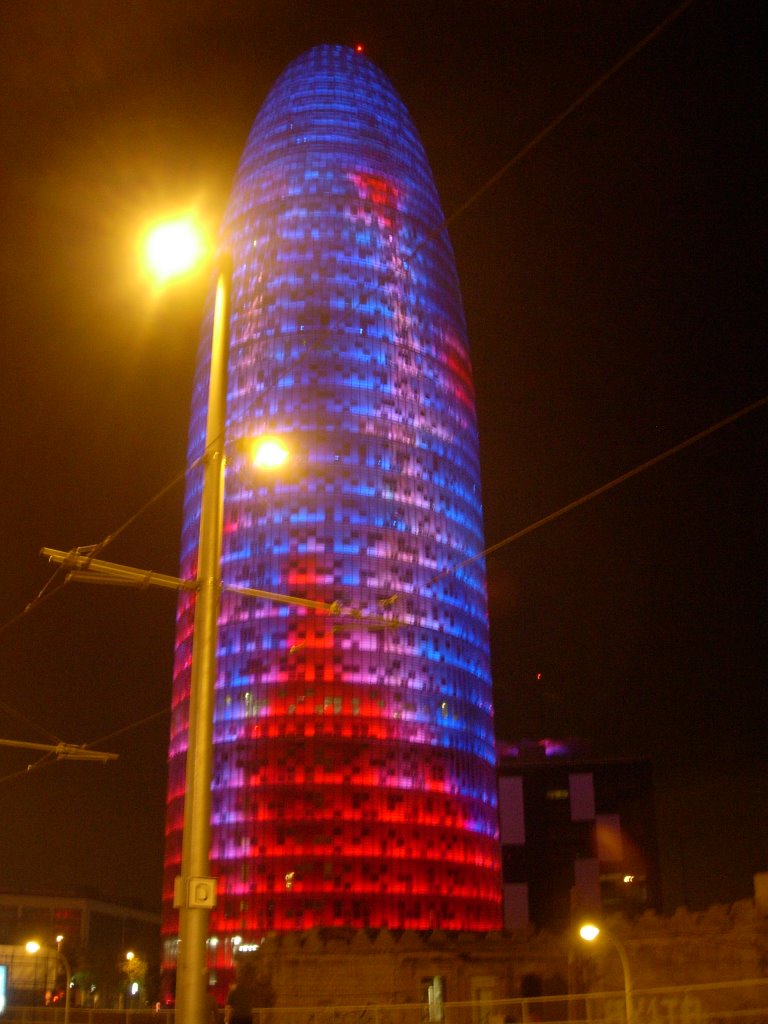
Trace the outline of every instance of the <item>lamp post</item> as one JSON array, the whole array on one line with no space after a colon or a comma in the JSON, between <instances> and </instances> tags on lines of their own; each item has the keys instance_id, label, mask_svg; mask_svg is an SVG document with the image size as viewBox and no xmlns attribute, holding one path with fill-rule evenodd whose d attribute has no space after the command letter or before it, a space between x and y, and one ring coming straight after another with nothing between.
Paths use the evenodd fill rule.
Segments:
<instances>
[{"instance_id":1,"label":"lamp post","mask_svg":"<svg viewBox=\"0 0 768 1024\"><path fill-rule=\"evenodd\" d=\"M626 949L623 944L615 935L591 922L586 922L579 928L579 935L585 942L594 942L601 934L612 944L618 953L622 968L625 999L625 1008L626 1024L633 1024L632 980L629 961Z\"/></svg>"},{"instance_id":2,"label":"lamp post","mask_svg":"<svg viewBox=\"0 0 768 1024\"><path fill-rule=\"evenodd\" d=\"M95 559L93 550L77 549L67 552L43 547L41 553L67 570L66 580L136 586L154 585L177 590L192 590L196 592L190 687L182 844L181 873L174 881L174 905L179 911L179 944L177 960L176 1024L198 1024L206 1018L207 963L207 931L210 911L216 901L216 881L210 875L210 822L214 703L221 569L226 409L231 281L231 258L220 258L214 308L196 581L192 581ZM189 217L181 221L157 224L144 238L148 268L158 280L181 276L192 270L204 251L200 234ZM335 616L344 612L339 602L327 603L230 584L226 589L248 596L318 610ZM273 468L283 463L287 454L277 438L263 438L260 446L251 452L252 462L262 468ZM396 620L377 620L378 626L397 626Z\"/></svg>"},{"instance_id":3,"label":"lamp post","mask_svg":"<svg viewBox=\"0 0 768 1024\"><path fill-rule=\"evenodd\" d=\"M69 1024L70 998L72 975L70 966L66 957L58 950L53 954L56 960L64 969L65 977L64 1024ZM38 953L42 950L40 943L34 940L30 940L25 944L25 948L28 953L33 955Z\"/></svg>"},{"instance_id":4,"label":"lamp post","mask_svg":"<svg viewBox=\"0 0 768 1024\"><path fill-rule=\"evenodd\" d=\"M199 532L189 706L181 864L180 875L174 879L174 906L179 910L179 934L176 987L176 1019L179 1024L199 1024L206 1016L207 965L206 943L210 910L216 903L216 880L210 876L210 816L213 749L213 727L218 621L221 586L220 574L225 454L225 435L231 265L229 258L219 259L210 356L210 371ZM192 217L186 216L151 224L142 241L145 266L153 279L161 284L194 270L204 258L206 246L202 230Z\"/></svg>"},{"instance_id":5,"label":"lamp post","mask_svg":"<svg viewBox=\"0 0 768 1024\"><path fill-rule=\"evenodd\" d=\"M219 257L210 354L210 370L200 519L189 708L182 843L181 872L174 881L174 905L179 911L179 938L176 986L176 1024L200 1024L207 1016L207 938L210 911L216 903L216 879L210 876L210 822L214 707L219 608L222 584L221 571L227 382L230 333L231 259L226 254ZM164 225L147 239L148 254L157 269L171 277L187 271L199 258L203 248L195 245L187 224L176 227ZM253 459L263 467L279 466L287 454L276 438L265 438Z\"/></svg>"},{"instance_id":6,"label":"lamp post","mask_svg":"<svg viewBox=\"0 0 768 1024\"><path fill-rule=\"evenodd\" d=\"M135 952L128 950L125 955L127 967L126 971L127 979L126 1007L130 1009L132 1002L132 987L133 978L131 970L131 967L135 958Z\"/></svg>"},{"instance_id":7,"label":"lamp post","mask_svg":"<svg viewBox=\"0 0 768 1024\"><path fill-rule=\"evenodd\" d=\"M225 455L225 431L231 268L226 260L220 264L215 298L210 363L210 374L200 519L191 675L182 846L181 875L175 879L174 904L179 910L179 941L176 988L176 1011L178 1024L198 1024L205 1019L207 980L206 943L210 910L216 902L216 881L210 875L209 854L214 702L218 624L221 584L220 575Z\"/></svg>"}]
</instances>

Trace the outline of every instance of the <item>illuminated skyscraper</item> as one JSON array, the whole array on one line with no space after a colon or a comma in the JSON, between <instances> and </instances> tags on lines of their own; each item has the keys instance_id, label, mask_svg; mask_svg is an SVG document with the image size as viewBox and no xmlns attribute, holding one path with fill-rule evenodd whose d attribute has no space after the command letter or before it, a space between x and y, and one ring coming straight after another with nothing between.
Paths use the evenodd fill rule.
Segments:
<instances>
[{"instance_id":1,"label":"illuminated skyscraper","mask_svg":"<svg viewBox=\"0 0 768 1024\"><path fill-rule=\"evenodd\" d=\"M501 897L485 575L483 560L459 564L483 548L477 430L466 333L454 260L427 160L407 112L385 76L362 54L340 46L320 46L293 61L274 85L255 122L240 165L221 237L233 260L223 575L225 582L330 602L359 613L336 616L230 594L222 595L216 696L211 858L219 892L210 927L219 966L231 964L231 940L254 941L266 932L332 926L484 930L501 926ZM190 595L184 595L178 613L170 755L165 891L169 959L176 925L171 905L172 879L179 872L193 613ZM290 469L267 479L245 469L239 440L266 433L284 436L293 452ZM193 470L187 486L182 544L182 576L195 577L201 480ZM193 399L189 462L202 455L210 322L204 326ZM398 621L396 628L379 628L381 618Z\"/></svg>"}]
</instances>

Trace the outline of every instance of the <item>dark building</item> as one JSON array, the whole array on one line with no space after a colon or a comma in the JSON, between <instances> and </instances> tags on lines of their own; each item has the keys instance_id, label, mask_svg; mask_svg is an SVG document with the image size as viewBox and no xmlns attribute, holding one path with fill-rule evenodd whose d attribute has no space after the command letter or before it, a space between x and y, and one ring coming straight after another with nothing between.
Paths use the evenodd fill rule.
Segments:
<instances>
[{"instance_id":1,"label":"dark building","mask_svg":"<svg viewBox=\"0 0 768 1024\"><path fill-rule=\"evenodd\" d=\"M622 912L633 917L647 908L661 909L651 762L640 760L599 761L572 756L565 745L542 742L500 746L499 797L504 891L504 925L511 930L531 924L539 928L562 929L581 915Z\"/></svg>"},{"instance_id":2,"label":"dark building","mask_svg":"<svg viewBox=\"0 0 768 1024\"><path fill-rule=\"evenodd\" d=\"M69 893L0 893L0 946L7 950L0 958L6 960L11 979L20 972L21 963L31 959L24 951L25 943L33 939L41 944L40 961L51 960L37 972L28 968L22 973L35 984L35 978L48 978L58 972L52 967L58 952L67 959L74 978L73 1004L114 1006L125 996L128 979L122 968L130 951L145 968L141 982L141 1000L147 995L147 989L158 981L160 941L160 915L135 907L116 903L90 892L80 891Z\"/></svg>"}]
</instances>

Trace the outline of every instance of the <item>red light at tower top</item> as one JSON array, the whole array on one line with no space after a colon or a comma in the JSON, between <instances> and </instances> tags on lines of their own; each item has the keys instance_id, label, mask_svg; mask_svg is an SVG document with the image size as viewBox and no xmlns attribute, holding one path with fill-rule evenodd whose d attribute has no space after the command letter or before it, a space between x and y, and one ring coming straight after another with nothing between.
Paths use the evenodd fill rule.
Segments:
<instances>
[{"instance_id":1,"label":"red light at tower top","mask_svg":"<svg viewBox=\"0 0 768 1024\"><path fill-rule=\"evenodd\" d=\"M355 52L361 54L364 52L364 48L363 44L359 43L355 45Z\"/></svg>"}]
</instances>

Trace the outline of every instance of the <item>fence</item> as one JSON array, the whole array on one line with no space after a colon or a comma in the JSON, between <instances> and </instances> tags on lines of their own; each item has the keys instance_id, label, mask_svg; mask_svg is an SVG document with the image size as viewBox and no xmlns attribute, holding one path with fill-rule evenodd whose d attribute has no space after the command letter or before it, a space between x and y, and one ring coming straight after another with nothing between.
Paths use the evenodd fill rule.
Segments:
<instances>
[{"instance_id":1,"label":"fence","mask_svg":"<svg viewBox=\"0 0 768 1024\"><path fill-rule=\"evenodd\" d=\"M430 1006L420 1003L285 1007L254 1010L253 1024L592 1024L768 1024L768 977L741 981L634 990L630 996L631 1021L627 1023L627 999L624 991L542 997L443 1003ZM174 1024L173 1010L108 1010L70 1007L69 1024ZM9 1006L2 1016L3 1024L63 1024L63 1008Z\"/></svg>"}]
</instances>

